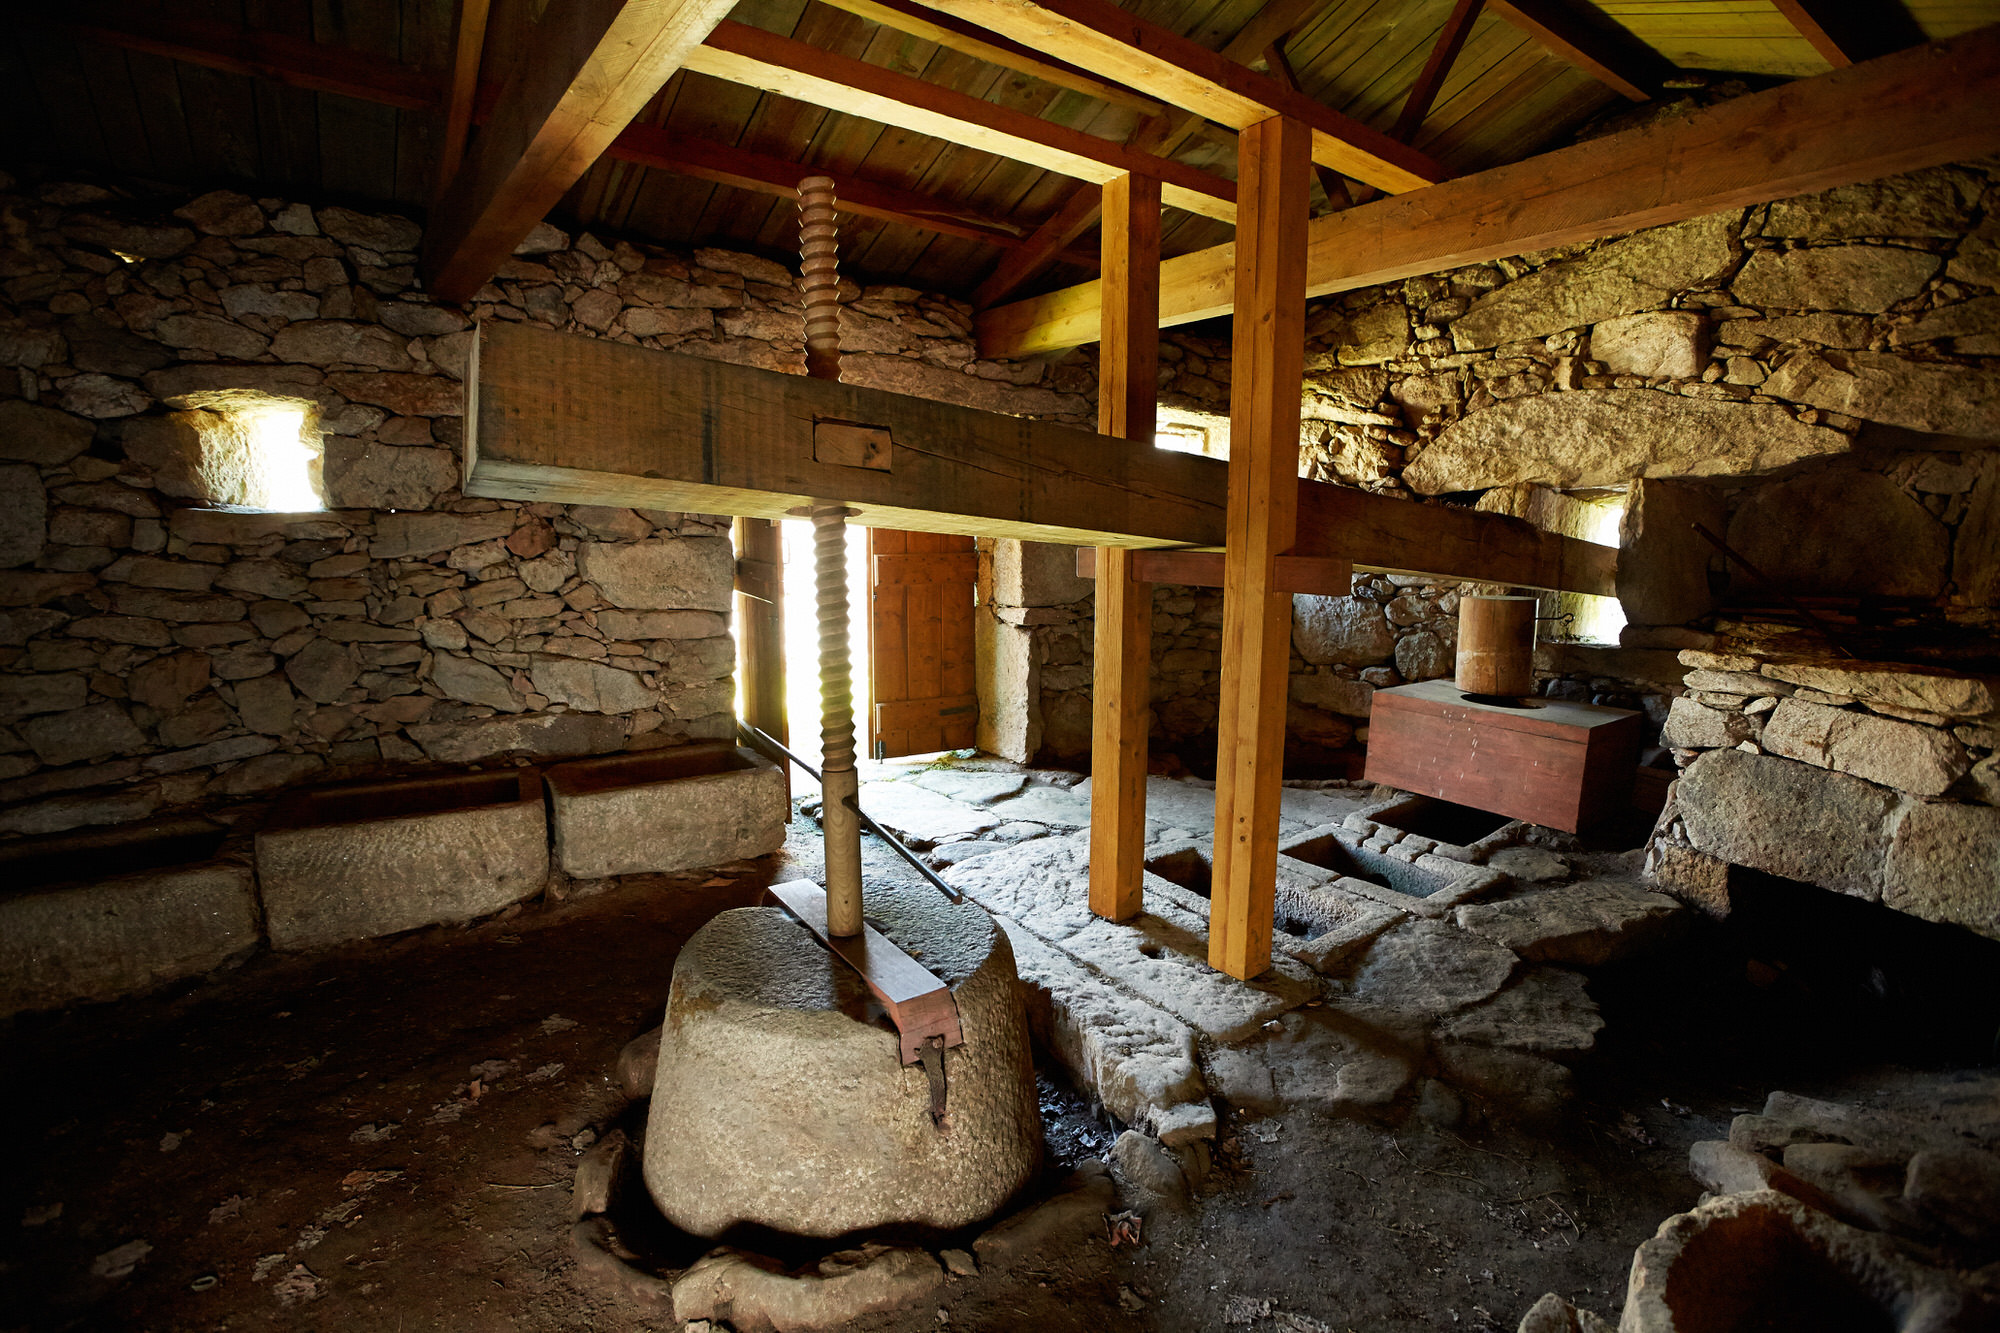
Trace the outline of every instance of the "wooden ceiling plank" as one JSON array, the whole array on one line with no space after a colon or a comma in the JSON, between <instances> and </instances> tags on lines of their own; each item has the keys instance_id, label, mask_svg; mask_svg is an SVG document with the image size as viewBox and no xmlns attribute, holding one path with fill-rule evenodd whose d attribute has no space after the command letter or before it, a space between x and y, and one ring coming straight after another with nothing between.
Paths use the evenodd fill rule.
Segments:
<instances>
[{"instance_id":1,"label":"wooden ceiling plank","mask_svg":"<svg viewBox=\"0 0 2000 1333\"><path fill-rule=\"evenodd\" d=\"M1007 255L972 294L972 304L980 310L996 304L1063 256L1064 252L1097 223L1100 213L1100 187L1086 185L1080 188L1020 246Z\"/></svg>"},{"instance_id":2,"label":"wooden ceiling plank","mask_svg":"<svg viewBox=\"0 0 2000 1333\"><path fill-rule=\"evenodd\" d=\"M571 0L543 11L532 55L508 86L457 175L439 199L426 232L423 268L430 293L450 302L467 300L628 124L729 9L731 0Z\"/></svg>"},{"instance_id":3,"label":"wooden ceiling plank","mask_svg":"<svg viewBox=\"0 0 2000 1333\"><path fill-rule=\"evenodd\" d=\"M98 43L232 73L270 79L293 86L396 107L427 109L435 104L440 90L435 74L378 55L277 32L252 29L186 14L166 18L159 9L128 3L99 3L31 15L31 21L59 25Z\"/></svg>"},{"instance_id":4,"label":"wooden ceiling plank","mask_svg":"<svg viewBox=\"0 0 2000 1333\"><path fill-rule=\"evenodd\" d=\"M319 117L322 184L329 190L362 197L379 197L392 192L397 151L395 107L340 96L323 99ZM367 58L397 60L395 24L386 10L365 9L328 0L313 0L314 40L319 47L353 50Z\"/></svg>"},{"instance_id":5,"label":"wooden ceiling plank","mask_svg":"<svg viewBox=\"0 0 2000 1333\"><path fill-rule=\"evenodd\" d=\"M653 126L629 125L607 152L607 157L764 194L794 199L799 178L825 168L805 166L781 157L677 134ZM936 198L875 183L843 173L836 176L841 211L1002 247L1019 247L1025 244L1018 231L1006 223L974 215ZM1082 255L1070 255L1072 263L1084 259Z\"/></svg>"},{"instance_id":6,"label":"wooden ceiling plank","mask_svg":"<svg viewBox=\"0 0 2000 1333\"><path fill-rule=\"evenodd\" d=\"M1672 68L1663 58L1600 13L1594 23L1559 0L1486 0L1493 12L1530 35L1553 53L1583 69L1631 101L1649 101Z\"/></svg>"},{"instance_id":7,"label":"wooden ceiling plank","mask_svg":"<svg viewBox=\"0 0 2000 1333\"><path fill-rule=\"evenodd\" d=\"M1001 33L1036 49L1074 52L1108 77L1230 128L1241 129L1279 114L1296 119L1312 128L1314 161L1396 193L1413 189L1442 178L1442 169L1421 154L1375 130L1173 32L1142 20L1106 0L923 0L928 5Z\"/></svg>"},{"instance_id":8,"label":"wooden ceiling plank","mask_svg":"<svg viewBox=\"0 0 2000 1333\"><path fill-rule=\"evenodd\" d=\"M872 22L964 54L1106 102L1127 106L1145 115L1159 114L1162 108L1157 101L961 21L906 0L822 0L829 4Z\"/></svg>"},{"instance_id":9,"label":"wooden ceiling plank","mask_svg":"<svg viewBox=\"0 0 2000 1333\"><path fill-rule=\"evenodd\" d=\"M725 21L685 59L690 70L892 125L1099 183L1127 170L1162 180L1163 194L1177 206L1228 220L1234 217L1234 186L1225 179L932 83L744 25Z\"/></svg>"},{"instance_id":10,"label":"wooden ceiling plank","mask_svg":"<svg viewBox=\"0 0 2000 1333\"><path fill-rule=\"evenodd\" d=\"M2000 152L2000 121L1985 112L2000 99L2000 26L1731 100L1661 123L1623 132L1454 180L1403 198L1387 198L1311 222L1307 290L1318 296L1566 244L1576 244L1732 208ZM1098 335L1096 283L1088 283L985 312L979 320L983 356L1019 356L1092 342ZM1225 314L1231 310L1232 247L1225 245L1167 260L1162 265L1162 318L1169 325Z\"/></svg>"}]
</instances>

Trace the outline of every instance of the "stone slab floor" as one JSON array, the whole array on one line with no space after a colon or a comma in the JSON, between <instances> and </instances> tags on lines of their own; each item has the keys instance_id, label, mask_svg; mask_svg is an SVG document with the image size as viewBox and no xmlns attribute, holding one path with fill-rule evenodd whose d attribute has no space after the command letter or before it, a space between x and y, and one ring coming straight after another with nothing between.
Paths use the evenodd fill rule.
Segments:
<instances>
[{"instance_id":1,"label":"stone slab floor","mask_svg":"<svg viewBox=\"0 0 2000 1333\"><path fill-rule=\"evenodd\" d=\"M815 826L800 818L786 853L710 872L601 881L487 922L298 958L265 957L173 992L0 1028L0 1082L11 1123L0 1203L0 1329L613 1330L673 1327L580 1273L569 1250L570 1184L581 1153L625 1108L613 1069L621 1045L658 1021L677 948L714 912L755 902L767 882L813 872ZM953 1279L937 1302L859 1326L884 1329L1196 1330L1235 1326L1288 1330L1510 1329L1545 1290L1615 1318L1633 1246L1698 1196L1685 1153L1774 1088L1849 1099L1903 1076L1880 1062L1896 1034L1843 1024L1823 999L1748 986L1742 958L1726 939L1699 932L1666 955L1597 975L1592 984L1608 1023L1565 1115L1537 1128L1475 1118L1452 1129L1319 1114L1223 1112L1216 1169L1188 1212L1152 1208L1139 1247L1067 1243L1003 1273ZM1051 1136L1056 1168L1107 1149L1115 1132L1073 1097L1058 1100ZM1059 831L1075 810L1061 784L1027 784L1010 821ZM909 876L880 842L866 840L870 875Z\"/></svg>"}]
</instances>

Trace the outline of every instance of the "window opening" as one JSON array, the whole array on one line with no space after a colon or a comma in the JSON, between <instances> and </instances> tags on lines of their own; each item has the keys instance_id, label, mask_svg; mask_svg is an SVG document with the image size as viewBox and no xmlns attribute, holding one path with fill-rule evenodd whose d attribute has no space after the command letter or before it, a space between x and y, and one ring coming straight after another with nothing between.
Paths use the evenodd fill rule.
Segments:
<instances>
[{"instance_id":1,"label":"window opening","mask_svg":"<svg viewBox=\"0 0 2000 1333\"><path fill-rule=\"evenodd\" d=\"M193 429L199 444L197 474L207 499L215 505L265 512L318 512L328 509L323 486L323 450L316 406L309 401L244 391L224 391L181 399L187 409L178 417Z\"/></svg>"}]
</instances>

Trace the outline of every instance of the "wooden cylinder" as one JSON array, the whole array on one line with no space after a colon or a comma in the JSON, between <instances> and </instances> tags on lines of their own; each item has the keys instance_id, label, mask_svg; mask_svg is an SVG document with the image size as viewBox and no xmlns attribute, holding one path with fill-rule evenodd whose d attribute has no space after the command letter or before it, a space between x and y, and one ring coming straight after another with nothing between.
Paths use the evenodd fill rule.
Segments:
<instances>
[{"instance_id":1,"label":"wooden cylinder","mask_svg":"<svg viewBox=\"0 0 2000 1333\"><path fill-rule=\"evenodd\" d=\"M1462 596L1461 601L1455 679L1456 686L1465 693L1510 698L1524 697L1534 692L1533 655L1536 639L1537 598L1522 596Z\"/></svg>"}]
</instances>

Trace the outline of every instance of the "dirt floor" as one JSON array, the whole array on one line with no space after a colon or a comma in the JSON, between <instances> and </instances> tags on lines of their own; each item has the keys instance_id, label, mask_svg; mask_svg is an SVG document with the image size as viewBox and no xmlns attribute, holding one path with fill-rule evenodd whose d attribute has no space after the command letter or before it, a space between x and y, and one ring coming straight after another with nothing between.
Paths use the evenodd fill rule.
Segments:
<instances>
[{"instance_id":1,"label":"dirt floor","mask_svg":"<svg viewBox=\"0 0 2000 1333\"><path fill-rule=\"evenodd\" d=\"M467 929L438 929L299 959L266 955L180 991L0 1027L0 1082L13 1123L0 1198L0 1329L84 1329L625 1330L673 1326L581 1276L570 1254L570 1182L581 1153L625 1108L612 1071L623 1043L658 1022L677 949L713 913L756 901L766 882L812 870L811 824L800 822L788 853L718 872L628 878L590 896L546 901ZM1540 1128L1469 1122L1455 1132L1305 1116L1226 1120L1217 1171L1188 1215L1153 1214L1137 1247L1092 1243L998 1275L953 1280L937 1303L865 1326L884 1329L1194 1330L1223 1328L1512 1330L1537 1297L1550 1290L1616 1319L1633 1247L1699 1195L1685 1168L1687 1148L1778 1089L1851 1100L1909 1077L1891 1058L1938 1068L1991 1057L1990 1032L1913 1047L1896 1012L1900 972L1808 974L1737 931L1708 930L1672 954L1593 981L1609 1024L1564 1121ZM1047 1090L1053 1167L1106 1151L1115 1132L1072 1093ZM870 875L909 875L872 837L866 849Z\"/></svg>"}]
</instances>

